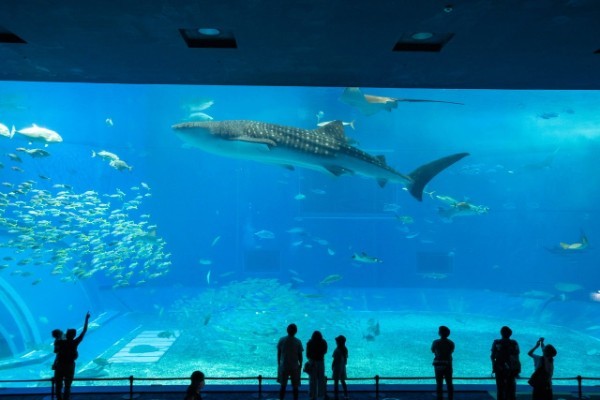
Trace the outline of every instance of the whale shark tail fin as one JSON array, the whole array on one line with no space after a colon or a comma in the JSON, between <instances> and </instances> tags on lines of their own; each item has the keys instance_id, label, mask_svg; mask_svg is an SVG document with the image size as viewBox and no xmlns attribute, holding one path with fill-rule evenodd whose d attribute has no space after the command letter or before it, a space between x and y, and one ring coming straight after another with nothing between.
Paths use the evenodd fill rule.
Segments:
<instances>
[{"instance_id":1,"label":"whale shark tail fin","mask_svg":"<svg viewBox=\"0 0 600 400\"><path fill-rule=\"evenodd\" d=\"M459 153L441 158L419 167L409 174L408 176L411 180L407 187L411 195L419 201L422 201L423 191L428 182L445 169L456 162L469 155L469 153Z\"/></svg>"}]
</instances>

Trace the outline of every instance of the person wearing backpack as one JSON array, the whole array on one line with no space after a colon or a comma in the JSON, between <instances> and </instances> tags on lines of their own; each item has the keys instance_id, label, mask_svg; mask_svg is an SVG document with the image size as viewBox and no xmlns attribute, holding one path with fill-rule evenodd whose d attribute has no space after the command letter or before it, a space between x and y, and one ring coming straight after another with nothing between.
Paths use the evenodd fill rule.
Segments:
<instances>
[{"instance_id":1,"label":"person wearing backpack","mask_svg":"<svg viewBox=\"0 0 600 400\"><path fill-rule=\"evenodd\" d=\"M507 326L503 326L500 331L501 339L494 340L491 350L492 372L495 376L497 389L497 400L516 400L516 379L521 371L521 365L519 359L520 350L517 341L510 339L512 335L512 330Z\"/></svg>"}]
</instances>

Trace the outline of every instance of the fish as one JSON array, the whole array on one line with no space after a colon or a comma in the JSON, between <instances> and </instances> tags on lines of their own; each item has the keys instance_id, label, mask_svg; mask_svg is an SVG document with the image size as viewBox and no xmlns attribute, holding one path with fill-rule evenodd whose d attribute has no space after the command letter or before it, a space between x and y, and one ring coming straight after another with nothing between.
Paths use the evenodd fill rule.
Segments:
<instances>
[{"instance_id":1,"label":"fish","mask_svg":"<svg viewBox=\"0 0 600 400\"><path fill-rule=\"evenodd\" d=\"M280 165L290 168L296 166L330 174L337 177L344 175L359 175L376 179L380 187L384 187L389 181L405 184L410 194L419 201L422 201L423 193L426 184L441 171L468 155L466 152L450 155L420 166L408 175L403 174L388 166L384 156L373 156L349 144L341 122L336 121L325 126L312 130L247 120L230 120L224 121L183 122L173 125L172 129L188 144L206 151L220 155Z\"/></svg>"},{"instance_id":2,"label":"fish","mask_svg":"<svg viewBox=\"0 0 600 400\"><path fill-rule=\"evenodd\" d=\"M191 113L188 117L189 120L208 121L215 119L211 116L205 113L201 112L193 112L195 113Z\"/></svg>"},{"instance_id":3,"label":"fish","mask_svg":"<svg viewBox=\"0 0 600 400\"><path fill-rule=\"evenodd\" d=\"M355 261L365 263L381 263L384 262L380 259L376 257L370 256L364 252L360 253L362 254L355 253L352 257Z\"/></svg>"},{"instance_id":4,"label":"fish","mask_svg":"<svg viewBox=\"0 0 600 400\"><path fill-rule=\"evenodd\" d=\"M15 132L15 128L13 124L11 131L5 124L0 123L0 136L11 138L13 137Z\"/></svg>"},{"instance_id":5,"label":"fish","mask_svg":"<svg viewBox=\"0 0 600 400\"><path fill-rule=\"evenodd\" d=\"M63 138L55 131L42 127L40 127L34 124L30 127L21 129L16 131L15 133L25 137L31 142L41 142L46 144L51 143L59 143L63 141Z\"/></svg>"},{"instance_id":6,"label":"fish","mask_svg":"<svg viewBox=\"0 0 600 400\"><path fill-rule=\"evenodd\" d=\"M17 150L16 151L24 152L26 153L33 158L41 158L50 156L50 153L42 149L36 149L38 148L32 149L28 149L20 147L15 149Z\"/></svg>"},{"instance_id":7,"label":"fish","mask_svg":"<svg viewBox=\"0 0 600 400\"><path fill-rule=\"evenodd\" d=\"M196 104L192 104L187 106L190 112L199 112L205 110L209 108L214 104L214 100L210 99L200 99Z\"/></svg>"},{"instance_id":8,"label":"fish","mask_svg":"<svg viewBox=\"0 0 600 400\"><path fill-rule=\"evenodd\" d=\"M13 161L17 162L22 163L22 159L17 155L13 153L7 153L6 155Z\"/></svg>"},{"instance_id":9,"label":"fish","mask_svg":"<svg viewBox=\"0 0 600 400\"><path fill-rule=\"evenodd\" d=\"M556 118L560 115L558 113L554 112L545 112L543 113L538 114L538 115L539 118L547 120Z\"/></svg>"},{"instance_id":10,"label":"fish","mask_svg":"<svg viewBox=\"0 0 600 400\"><path fill-rule=\"evenodd\" d=\"M198 262L199 264L204 265L211 265L213 263L212 260L208 259L199 259Z\"/></svg>"},{"instance_id":11,"label":"fish","mask_svg":"<svg viewBox=\"0 0 600 400\"><path fill-rule=\"evenodd\" d=\"M341 275L337 274L331 274L326 277L320 282L318 283L321 285L328 285L332 283L337 282L343 279L343 278Z\"/></svg>"},{"instance_id":12,"label":"fish","mask_svg":"<svg viewBox=\"0 0 600 400\"><path fill-rule=\"evenodd\" d=\"M339 100L343 103L356 108L364 115L369 116L373 115L380 111L384 110L391 111L397 107L399 102L428 102L443 103L459 105L464 105L463 103L435 100L400 98L395 98L363 94L358 87L346 87Z\"/></svg>"},{"instance_id":13,"label":"fish","mask_svg":"<svg viewBox=\"0 0 600 400\"><path fill-rule=\"evenodd\" d=\"M266 230L261 230L256 232L253 234L261 239L273 239L275 238L275 234L273 232Z\"/></svg>"},{"instance_id":14,"label":"fish","mask_svg":"<svg viewBox=\"0 0 600 400\"><path fill-rule=\"evenodd\" d=\"M304 193L299 193L293 197L295 198L293 199L298 200L302 200L306 199L306 195L302 194Z\"/></svg>"},{"instance_id":15,"label":"fish","mask_svg":"<svg viewBox=\"0 0 600 400\"><path fill-rule=\"evenodd\" d=\"M434 197L450 206L446 208L442 207L438 207L438 214L442 216L443 219L452 220L452 218L459 216L476 216L486 214L489 212L489 207L481 205L477 205L470 203L466 201L457 201L449 196L441 196L437 195Z\"/></svg>"},{"instance_id":16,"label":"fish","mask_svg":"<svg viewBox=\"0 0 600 400\"><path fill-rule=\"evenodd\" d=\"M110 161L109 165L113 168L119 171L122 171L126 170L130 171L134 168L133 167L128 165L125 161L119 159Z\"/></svg>"},{"instance_id":17,"label":"fish","mask_svg":"<svg viewBox=\"0 0 600 400\"><path fill-rule=\"evenodd\" d=\"M114 122L113 122L112 118L106 118L105 121L106 125L110 126L110 127L114 126Z\"/></svg>"},{"instance_id":18,"label":"fish","mask_svg":"<svg viewBox=\"0 0 600 400\"><path fill-rule=\"evenodd\" d=\"M412 216L404 215L400 215L396 214L396 219L403 224L410 224L414 223L414 219Z\"/></svg>"},{"instance_id":19,"label":"fish","mask_svg":"<svg viewBox=\"0 0 600 400\"><path fill-rule=\"evenodd\" d=\"M221 236L219 235L215 237L211 243L211 247L213 247L218 243L221 238Z\"/></svg>"},{"instance_id":20,"label":"fish","mask_svg":"<svg viewBox=\"0 0 600 400\"><path fill-rule=\"evenodd\" d=\"M109 160L111 161L120 159L119 156L114 153L104 150L97 152L93 150L92 151L92 157L97 157L101 158L105 160Z\"/></svg>"}]
</instances>

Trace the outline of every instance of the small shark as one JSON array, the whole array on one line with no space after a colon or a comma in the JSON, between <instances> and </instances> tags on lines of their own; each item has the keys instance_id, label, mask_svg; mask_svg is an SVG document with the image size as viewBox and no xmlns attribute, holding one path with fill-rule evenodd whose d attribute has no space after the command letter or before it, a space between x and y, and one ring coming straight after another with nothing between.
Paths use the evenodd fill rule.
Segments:
<instances>
[{"instance_id":1,"label":"small shark","mask_svg":"<svg viewBox=\"0 0 600 400\"><path fill-rule=\"evenodd\" d=\"M465 105L462 103L437 100L399 98L395 98L363 94L358 87L349 87L344 90L342 96L338 99L342 102L356 108L364 115L369 116L383 110L391 111L398 107L398 102L429 102L453 104L460 105Z\"/></svg>"},{"instance_id":2,"label":"small shark","mask_svg":"<svg viewBox=\"0 0 600 400\"><path fill-rule=\"evenodd\" d=\"M220 155L281 165L287 168L302 167L339 176L346 174L359 175L376 179L380 186L384 187L388 181L404 183L411 195L421 202L425 185L435 176L446 168L468 155L468 153L458 153L436 160L417 168L409 174L405 175L388 166L384 156L373 156L349 144L341 121L335 121L317 129L310 130L249 120L231 120L227 121L193 121L180 123L172 126L176 133L188 144L206 151Z\"/></svg>"},{"instance_id":3,"label":"small shark","mask_svg":"<svg viewBox=\"0 0 600 400\"><path fill-rule=\"evenodd\" d=\"M380 259L376 257L371 256L364 252L363 252L359 254L355 252L351 258L358 262L373 264L371 263L380 263L384 262Z\"/></svg>"}]
</instances>

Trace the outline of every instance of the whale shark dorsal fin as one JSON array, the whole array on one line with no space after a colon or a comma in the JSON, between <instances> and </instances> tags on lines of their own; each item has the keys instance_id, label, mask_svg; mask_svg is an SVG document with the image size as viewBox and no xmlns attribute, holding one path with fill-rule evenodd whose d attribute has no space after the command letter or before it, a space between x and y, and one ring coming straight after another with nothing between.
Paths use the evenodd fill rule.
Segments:
<instances>
[{"instance_id":1,"label":"whale shark dorsal fin","mask_svg":"<svg viewBox=\"0 0 600 400\"><path fill-rule=\"evenodd\" d=\"M343 122L339 120L336 120L316 129L319 133L328 135L333 137L339 140L344 142L348 142L348 138L346 136L344 132Z\"/></svg>"}]
</instances>

